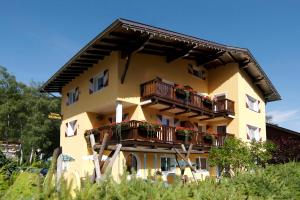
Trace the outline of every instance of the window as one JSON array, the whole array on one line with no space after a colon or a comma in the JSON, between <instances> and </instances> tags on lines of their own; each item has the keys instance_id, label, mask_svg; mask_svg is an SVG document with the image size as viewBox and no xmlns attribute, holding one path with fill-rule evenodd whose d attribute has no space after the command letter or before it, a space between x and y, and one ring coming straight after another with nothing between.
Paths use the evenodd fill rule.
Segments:
<instances>
[{"instance_id":1,"label":"window","mask_svg":"<svg viewBox=\"0 0 300 200\"><path fill-rule=\"evenodd\" d=\"M247 139L252 140L260 141L258 140L262 139L260 137L260 128L254 126L248 125L247 126Z\"/></svg>"},{"instance_id":2,"label":"window","mask_svg":"<svg viewBox=\"0 0 300 200\"><path fill-rule=\"evenodd\" d=\"M205 71L200 68L202 67L198 66L195 66L191 64L188 64L188 73L189 73L197 77L198 78L203 79L201 80L205 80Z\"/></svg>"},{"instance_id":3,"label":"window","mask_svg":"<svg viewBox=\"0 0 300 200\"><path fill-rule=\"evenodd\" d=\"M65 136L68 137L74 136L77 135L77 120L73 120L73 121L66 123L65 132Z\"/></svg>"},{"instance_id":4,"label":"window","mask_svg":"<svg viewBox=\"0 0 300 200\"><path fill-rule=\"evenodd\" d=\"M176 163L175 158L169 157L161 157L161 170L162 172L167 171L171 171L176 168L176 164L174 163Z\"/></svg>"},{"instance_id":5,"label":"window","mask_svg":"<svg viewBox=\"0 0 300 200\"><path fill-rule=\"evenodd\" d=\"M90 79L89 84L90 84L89 89L89 93L91 94L97 91L100 91L101 90L108 85L108 81L109 75L108 70L105 70L105 71Z\"/></svg>"},{"instance_id":6,"label":"window","mask_svg":"<svg viewBox=\"0 0 300 200\"><path fill-rule=\"evenodd\" d=\"M256 112L260 112L259 108L259 104L260 102L254 98L248 95L246 95L246 107L250 109L251 110L255 111Z\"/></svg>"},{"instance_id":7,"label":"window","mask_svg":"<svg viewBox=\"0 0 300 200\"><path fill-rule=\"evenodd\" d=\"M201 158L196 158L196 169L199 170L208 170L208 165L207 158L199 157Z\"/></svg>"},{"instance_id":8,"label":"window","mask_svg":"<svg viewBox=\"0 0 300 200\"><path fill-rule=\"evenodd\" d=\"M174 118L169 116L163 115L157 115L157 120L161 125L168 126L174 126ZM175 122L179 123L178 121Z\"/></svg>"},{"instance_id":9,"label":"window","mask_svg":"<svg viewBox=\"0 0 300 200\"><path fill-rule=\"evenodd\" d=\"M138 163L136 156L132 154L129 154L129 155L126 160L126 164L127 170L130 174L137 173L138 167L137 161Z\"/></svg>"},{"instance_id":10,"label":"window","mask_svg":"<svg viewBox=\"0 0 300 200\"><path fill-rule=\"evenodd\" d=\"M220 125L222 126L217 126L217 133L220 134L226 134L227 130L226 132L226 125Z\"/></svg>"},{"instance_id":11,"label":"window","mask_svg":"<svg viewBox=\"0 0 300 200\"><path fill-rule=\"evenodd\" d=\"M78 101L79 99L79 89L77 86L75 89L71 90L67 93L66 105L70 105Z\"/></svg>"},{"instance_id":12,"label":"window","mask_svg":"<svg viewBox=\"0 0 300 200\"><path fill-rule=\"evenodd\" d=\"M124 115L123 113L122 120L123 121L129 121L129 115L130 114L126 113ZM115 123L116 121L116 116L115 115L112 117L111 117L107 119L111 122L109 123Z\"/></svg>"}]
</instances>

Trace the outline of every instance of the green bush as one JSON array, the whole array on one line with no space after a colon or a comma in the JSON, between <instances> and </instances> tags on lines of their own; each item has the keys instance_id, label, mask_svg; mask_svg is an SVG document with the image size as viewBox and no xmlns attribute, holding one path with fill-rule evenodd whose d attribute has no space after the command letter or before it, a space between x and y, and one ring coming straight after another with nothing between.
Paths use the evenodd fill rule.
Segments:
<instances>
[{"instance_id":1,"label":"green bush","mask_svg":"<svg viewBox=\"0 0 300 200\"><path fill-rule=\"evenodd\" d=\"M19 175L12 186L8 189L6 193L3 197L3 199L15 200L20 199L24 200L29 199L39 199L40 187L40 176L37 174L25 172L24 172Z\"/></svg>"},{"instance_id":2,"label":"green bush","mask_svg":"<svg viewBox=\"0 0 300 200\"><path fill-rule=\"evenodd\" d=\"M161 181L144 180L136 178L131 180L127 180L126 176L123 176L120 184L116 183L110 178L104 180L98 184L90 184L89 181L85 181L81 189L76 192L76 196L72 197L70 184L68 184L64 181L60 182L58 189L52 183L52 187L43 187L40 177L36 174L25 172L20 174L13 185L8 190L3 199L55 199L70 200L68 199L84 200L103 199L110 200L127 199L140 200L149 199L153 200L164 199L168 200L177 199L197 199L201 200L208 199L214 199L218 200L229 199L235 200L246 199L300 199L300 163L292 163L277 165L270 165L265 168L257 168L256 170L243 172L238 174L232 178L222 178L219 182L212 178L196 183L184 184L179 181L169 185ZM0 185L0 190L7 187L7 185Z\"/></svg>"}]
</instances>

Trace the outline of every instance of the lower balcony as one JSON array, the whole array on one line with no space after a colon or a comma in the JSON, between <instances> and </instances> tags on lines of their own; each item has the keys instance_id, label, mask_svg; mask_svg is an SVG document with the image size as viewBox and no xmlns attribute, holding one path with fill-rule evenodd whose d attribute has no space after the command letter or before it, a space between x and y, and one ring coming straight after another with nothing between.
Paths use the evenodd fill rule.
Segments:
<instances>
[{"instance_id":1,"label":"lower balcony","mask_svg":"<svg viewBox=\"0 0 300 200\"><path fill-rule=\"evenodd\" d=\"M121 143L125 146L139 146L160 147L167 148L178 147L182 144L187 145L193 144L195 150L196 149L214 146L219 146L223 145L225 139L229 134L224 133L214 134L210 134L197 131L181 127L174 127L148 123L149 122L131 120L131 121L105 126L87 131L86 135L93 133L95 137L96 143L101 144L103 140L105 133L108 133L108 140L107 144L109 145Z\"/></svg>"}]
</instances>

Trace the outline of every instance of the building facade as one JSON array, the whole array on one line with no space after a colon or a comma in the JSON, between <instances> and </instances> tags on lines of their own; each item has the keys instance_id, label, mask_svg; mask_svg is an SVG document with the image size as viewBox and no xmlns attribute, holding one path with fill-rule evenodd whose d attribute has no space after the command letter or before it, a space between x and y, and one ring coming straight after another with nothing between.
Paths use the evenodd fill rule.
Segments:
<instances>
[{"instance_id":1,"label":"building facade","mask_svg":"<svg viewBox=\"0 0 300 200\"><path fill-rule=\"evenodd\" d=\"M184 174L191 178L202 178L208 175L216 175L216 169L210 169L207 158L210 147L222 145L226 137L232 136L245 140L266 140L265 106L267 102L279 100L280 96L264 72L250 52L246 49L227 46L170 31L123 19L118 19L89 43L43 85L41 92L59 92L62 97L62 106L61 111L62 119L60 139L63 154L71 156L74 160L64 165L64 171L75 173L77 177L82 177L88 174L92 174L94 169L100 168L100 176L110 165L115 179L126 170L131 173L134 169L139 177L145 178L159 173L163 175L163 179L167 179L168 174ZM104 152L98 165L92 155L101 152L102 145Z\"/></svg>"}]
</instances>

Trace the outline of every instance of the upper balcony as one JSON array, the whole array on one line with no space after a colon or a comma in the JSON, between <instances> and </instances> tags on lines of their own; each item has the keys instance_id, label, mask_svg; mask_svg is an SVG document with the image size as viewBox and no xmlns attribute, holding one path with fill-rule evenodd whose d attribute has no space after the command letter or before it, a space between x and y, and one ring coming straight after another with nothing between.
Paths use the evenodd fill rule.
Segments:
<instances>
[{"instance_id":1,"label":"upper balcony","mask_svg":"<svg viewBox=\"0 0 300 200\"><path fill-rule=\"evenodd\" d=\"M166 83L161 80L157 78L142 84L141 87L141 100L145 103L141 103L145 106L151 106L160 110L161 111L168 111L179 115L183 114L191 118L192 117L211 118L224 115L234 115L234 101L225 98L213 100L194 91L188 86L180 87L174 83L174 85Z\"/></svg>"}]
</instances>

